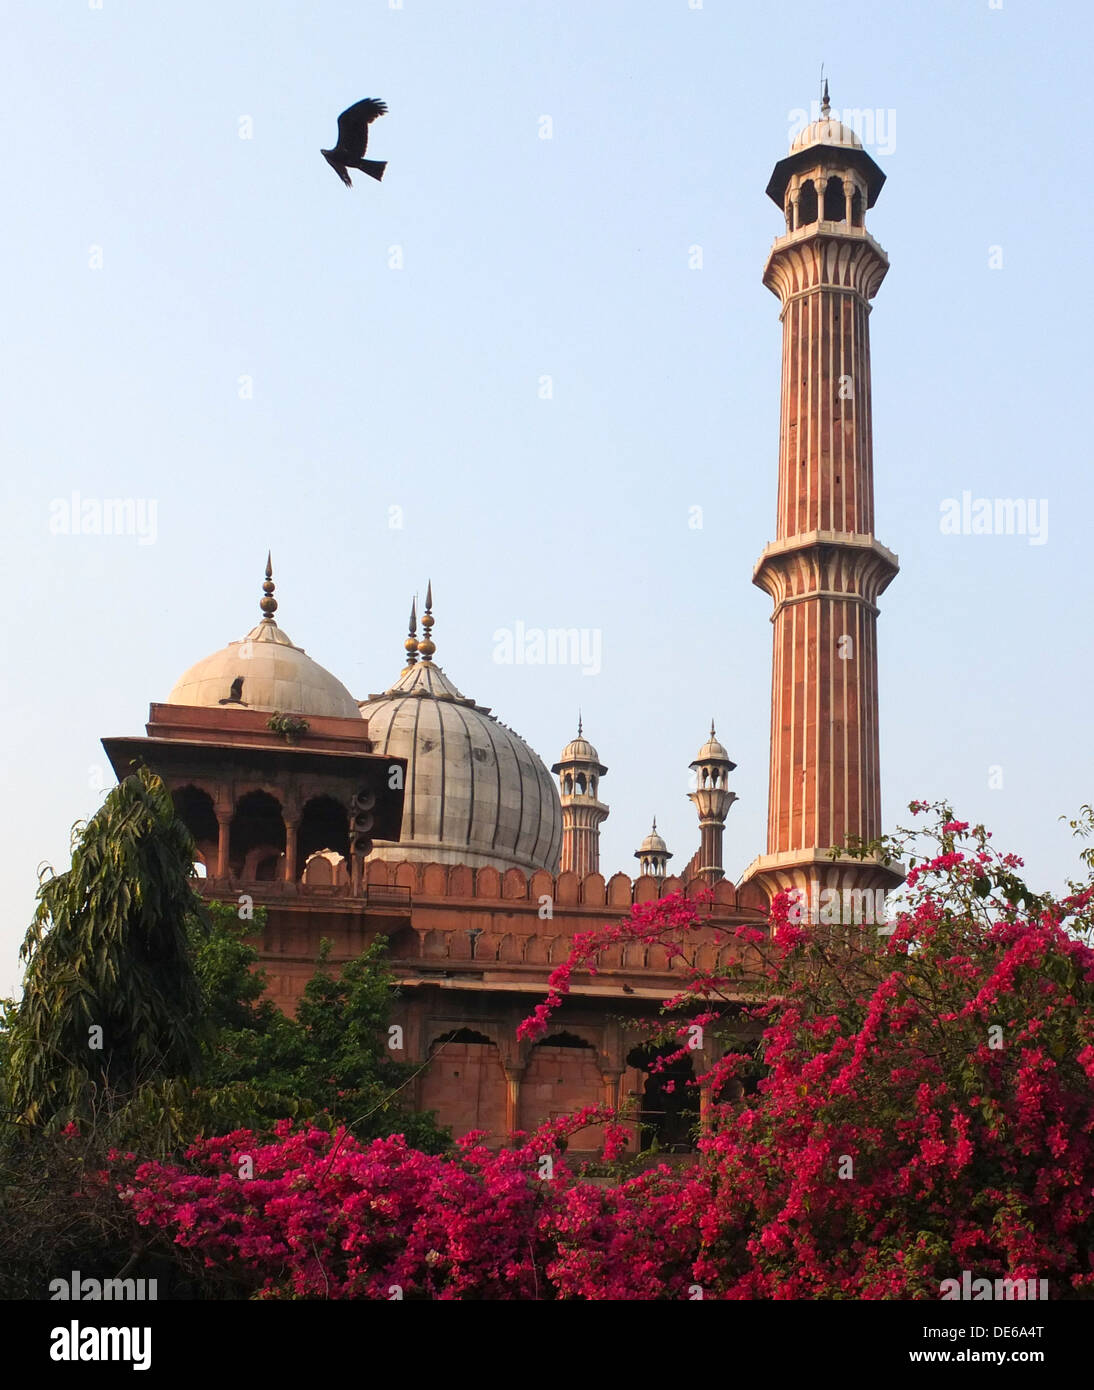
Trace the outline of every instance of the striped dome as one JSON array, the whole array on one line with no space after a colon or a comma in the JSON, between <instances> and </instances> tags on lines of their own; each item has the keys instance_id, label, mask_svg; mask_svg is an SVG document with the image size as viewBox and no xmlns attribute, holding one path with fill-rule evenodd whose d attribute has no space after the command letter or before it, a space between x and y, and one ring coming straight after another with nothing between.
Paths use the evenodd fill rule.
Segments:
<instances>
[{"instance_id":1,"label":"striped dome","mask_svg":"<svg viewBox=\"0 0 1094 1390\"><path fill-rule=\"evenodd\" d=\"M375 752L408 760L401 839L397 842L376 841L372 857L395 862L403 860L509 868L558 870L562 828L561 805L554 781L538 756L519 736L458 690L438 666L426 659L405 669L391 688L360 703Z\"/></svg>"}]
</instances>

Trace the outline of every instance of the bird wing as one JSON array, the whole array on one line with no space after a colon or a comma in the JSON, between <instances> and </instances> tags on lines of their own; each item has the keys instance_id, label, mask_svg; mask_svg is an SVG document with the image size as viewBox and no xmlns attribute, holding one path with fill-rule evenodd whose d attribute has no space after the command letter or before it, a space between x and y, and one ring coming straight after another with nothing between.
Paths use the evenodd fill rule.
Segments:
<instances>
[{"instance_id":1,"label":"bird wing","mask_svg":"<svg viewBox=\"0 0 1094 1390\"><path fill-rule=\"evenodd\" d=\"M367 98L346 109L338 118L338 148L346 150L356 156L363 154L367 147L368 137L368 125L377 118L387 113L387 106L382 100Z\"/></svg>"}]
</instances>

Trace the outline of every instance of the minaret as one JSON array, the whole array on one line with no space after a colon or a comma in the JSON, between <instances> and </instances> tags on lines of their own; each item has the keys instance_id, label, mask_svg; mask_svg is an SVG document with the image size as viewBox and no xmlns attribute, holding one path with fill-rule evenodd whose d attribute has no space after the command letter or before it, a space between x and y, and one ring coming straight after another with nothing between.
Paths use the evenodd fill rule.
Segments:
<instances>
[{"instance_id":1,"label":"minaret","mask_svg":"<svg viewBox=\"0 0 1094 1390\"><path fill-rule=\"evenodd\" d=\"M635 855L640 861L640 875L663 879L667 876L667 862L672 856L664 840L657 832L656 821L654 816L651 831L643 840Z\"/></svg>"},{"instance_id":2,"label":"minaret","mask_svg":"<svg viewBox=\"0 0 1094 1390\"><path fill-rule=\"evenodd\" d=\"M579 714L577 737L564 748L559 761L550 770L558 776L562 808L563 828L560 870L574 872L582 877L599 872L599 827L609 814L609 807L598 799L598 780L607 773L607 768L600 764L598 752L583 736L582 720Z\"/></svg>"},{"instance_id":3,"label":"minaret","mask_svg":"<svg viewBox=\"0 0 1094 1390\"><path fill-rule=\"evenodd\" d=\"M783 329L777 533L755 567L753 581L774 600L772 711L767 852L746 873L768 892L891 888L903 877L897 870L847 861L837 868L826 854L850 834L872 840L881 833L876 632L877 600L898 571L897 557L874 538L869 306L889 268L887 256L865 227L865 211L875 204L885 176L850 129L831 117L826 82L820 119L803 129L775 169L766 191L784 213L787 230L773 242L762 281L780 300Z\"/></svg>"},{"instance_id":4,"label":"minaret","mask_svg":"<svg viewBox=\"0 0 1094 1390\"><path fill-rule=\"evenodd\" d=\"M728 775L737 766L729 758L726 749L716 738L713 719L709 738L700 749L690 767L696 774L696 791L689 794L689 799L694 803L700 818L701 840L697 873L711 884L724 877L723 856L723 835L726 816L738 796L728 789Z\"/></svg>"}]
</instances>

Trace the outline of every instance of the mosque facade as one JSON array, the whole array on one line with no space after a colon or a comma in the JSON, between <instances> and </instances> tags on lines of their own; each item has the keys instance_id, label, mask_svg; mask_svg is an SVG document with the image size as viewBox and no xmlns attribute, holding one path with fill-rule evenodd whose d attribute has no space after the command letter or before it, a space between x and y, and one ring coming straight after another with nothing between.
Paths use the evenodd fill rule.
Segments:
<instances>
[{"instance_id":1,"label":"mosque facade","mask_svg":"<svg viewBox=\"0 0 1094 1390\"><path fill-rule=\"evenodd\" d=\"M669 1076L650 1071L651 1051L631 1025L680 988L687 966L715 969L742 955L730 932L744 922L766 930L768 901L783 889L815 905L819 891L880 893L900 882L898 871L870 861L833 863L827 851L849 834L871 839L880 833L876 626L878 597L897 572L897 558L874 538L868 313L889 263L864 225L885 177L850 129L830 117L827 98L819 119L799 134L767 185L787 224L768 255L763 281L780 300L783 336L777 533L756 564L753 580L773 598L773 683L767 844L736 884L724 874L723 839L735 766L712 726L691 764L698 843L676 872L655 823L635 852L636 873L602 871L599 840L608 770L581 725L550 768L521 737L460 688L435 659L432 589L420 616L412 607L403 668L382 692L358 699L279 627L272 566L267 560L259 623L243 638L191 666L150 713L145 736L102 740L119 778L143 762L163 777L196 843L201 891L210 898L265 907L265 927L255 942L276 1003L291 1012L313 972L321 938L332 941L331 962L346 962L382 935L399 985L392 1020L403 1030L398 1059L416 1064L412 1101L458 1133L482 1128L494 1142L585 1105L634 1103L633 1144L684 1148L706 1097L678 1083L715 1061L713 1039ZM691 897L704 923L681 959L658 945L618 944L605 950L595 974L579 972L542 1042L517 1041L516 1026L544 998L552 969L567 956L573 936L617 922L638 905L676 891Z\"/></svg>"}]
</instances>

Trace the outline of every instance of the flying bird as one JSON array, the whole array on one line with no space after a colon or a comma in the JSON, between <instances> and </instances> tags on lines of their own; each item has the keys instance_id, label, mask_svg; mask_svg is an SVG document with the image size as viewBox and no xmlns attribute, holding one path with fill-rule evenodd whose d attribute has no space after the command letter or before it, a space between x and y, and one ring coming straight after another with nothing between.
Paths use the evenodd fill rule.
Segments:
<instances>
[{"instance_id":1,"label":"flying bird","mask_svg":"<svg viewBox=\"0 0 1094 1390\"><path fill-rule=\"evenodd\" d=\"M346 109L338 118L338 139L335 148L321 150L322 154L347 187L353 187L346 169L351 168L362 171L378 181L382 180L387 162L363 159L368 143L368 128L372 121L388 112L385 102L379 99L367 98Z\"/></svg>"}]
</instances>

